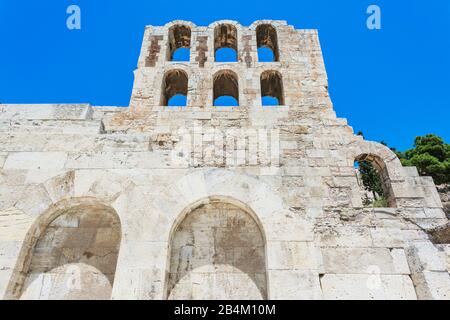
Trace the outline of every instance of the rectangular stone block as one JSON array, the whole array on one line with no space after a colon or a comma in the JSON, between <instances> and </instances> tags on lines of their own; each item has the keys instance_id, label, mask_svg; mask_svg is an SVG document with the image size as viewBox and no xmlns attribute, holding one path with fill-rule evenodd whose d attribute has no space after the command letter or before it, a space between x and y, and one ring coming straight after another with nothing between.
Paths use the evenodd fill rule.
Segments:
<instances>
[{"instance_id":1,"label":"rectangular stone block","mask_svg":"<svg viewBox=\"0 0 450 320\"><path fill-rule=\"evenodd\" d=\"M36 120L40 119L45 120L51 119L80 120L87 119L91 116L92 110L90 106L86 104L8 104L3 106L3 112L0 112L0 119L25 119Z\"/></svg>"},{"instance_id":2,"label":"rectangular stone block","mask_svg":"<svg viewBox=\"0 0 450 320\"><path fill-rule=\"evenodd\" d=\"M324 272L328 274L369 274L375 271L381 274L395 274L410 273L405 270L397 270L397 269L394 263L394 259L389 249L385 248L322 248L322 252L324 267Z\"/></svg>"},{"instance_id":3,"label":"rectangular stone block","mask_svg":"<svg viewBox=\"0 0 450 320\"><path fill-rule=\"evenodd\" d=\"M369 228L360 226L332 227L315 228L315 234L316 242L319 246L324 247L368 247L372 246L372 240Z\"/></svg>"},{"instance_id":4,"label":"rectangular stone block","mask_svg":"<svg viewBox=\"0 0 450 320\"><path fill-rule=\"evenodd\" d=\"M59 169L63 168L67 158L67 154L63 152L18 152L14 153L10 153L8 156L4 165L4 169Z\"/></svg>"},{"instance_id":5,"label":"rectangular stone block","mask_svg":"<svg viewBox=\"0 0 450 320\"><path fill-rule=\"evenodd\" d=\"M318 270L320 258L319 255L319 250L315 248L313 242L299 242L277 241L269 241L267 244L268 264L268 268L272 270L276 269L277 270Z\"/></svg>"},{"instance_id":6,"label":"rectangular stone block","mask_svg":"<svg viewBox=\"0 0 450 320\"><path fill-rule=\"evenodd\" d=\"M129 268L123 265L123 269L117 270L112 294L112 300L159 300L164 299L164 281L165 271L156 266L153 266L145 268Z\"/></svg>"},{"instance_id":7,"label":"rectangular stone block","mask_svg":"<svg viewBox=\"0 0 450 320\"><path fill-rule=\"evenodd\" d=\"M425 271L447 271L447 269L444 261L439 253L437 248L429 241L419 241L421 242L416 242L407 247L405 250L409 265L412 273L419 273Z\"/></svg>"},{"instance_id":8,"label":"rectangular stone block","mask_svg":"<svg viewBox=\"0 0 450 320\"><path fill-rule=\"evenodd\" d=\"M167 259L167 247L168 247L166 242L155 242L133 241L121 241L119 263L125 263L128 268L139 269L139 268L143 269L152 267L153 266L159 266L157 267L165 266Z\"/></svg>"},{"instance_id":9,"label":"rectangular stone block","mask_svg":"<svg viewBox=\"0 0 450 320\"><path fill-rule=\"evenodd\" d=\"M416 287L417 297L422 300L450 300L450 276L448 272L422 271L424 272L416 273L412 274L412 278Z\"/></svg>"},{"instance_id":10,"label":"rectangular stone block","mask_svg":"<svg viewBox=\"0 0 450 320\"><path fill-rule=\"evenodd\" d=\"M370 274L366 275L356 274L325 274L320 280L324 299L333 300L415 300L417 299L413 283L409 277L405 275L384 275Z\"/></svg>"},{"instance_id":11,"label":"rectangular stone block","mask_svg":"<svg viewBox=\"0 0 450 320\"><path fill-rule=\"evenodd\" d=\"M441 253L441 255L445 261L448 272L450 273L450 244L440 244L442 245L437 245Z\"/></svg>"},{"instance_id":12,"label":"rectangular stone block","mask_svg":"<svg viewBox=\"0 0 450 320\"><path fill-rule=\"evenodd\" d=\"M5 210L0 210L0 247L2 246L2 242L9 243L12 241L23 241L27 232L34 220L34 218L17 209L13 207Z\"/></svg>"},{"instance_id":13,"label":"rectangular stone block","mask_svg":"<svg viewBox=\"0 0 450 320\"><path fill-rule=\"evenodd\" d=\"M276 300L282 299L291 300L313 300L322 299L322 292L320 287L319 276L318 274L310 271L302 270L269 270L269 295L270 293L269 299Z\"/></svg>"}]
</instances>

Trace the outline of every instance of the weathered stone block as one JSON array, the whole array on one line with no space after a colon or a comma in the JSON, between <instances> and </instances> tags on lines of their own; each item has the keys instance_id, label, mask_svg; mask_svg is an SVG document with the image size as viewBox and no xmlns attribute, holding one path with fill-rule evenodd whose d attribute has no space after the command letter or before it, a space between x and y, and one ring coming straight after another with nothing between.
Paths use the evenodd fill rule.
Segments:
<instances>
[{"instance_id":1,"label":"weathered stone block","mask_svg":"<svg viewBox=\"0 0 450 320\"><path fill-rule=\"evenodd\" d=\"M409 274L409 270L405 270L405 268L399 268L398 271L395 263L394 265L394 258L389 249L383 248L322 248L324 268L325 273L330 274L369 274L373 272L372 269L377 269L380 274L400 274L404 273ZM403 258L400 256L396 256L398 263ZM404 262L402 262L401 266L404 266Z\"/></svg>"},{"instance_id":2,"label":"weathered stone block","mask_svg":"<svg viewBox=\"0 0 450 320\"><path fill-rule=\"evenodd\" d=\"M302 270L269 270L269 278L272 280L269 282L270 288L270 299L276 300L280 299L293 300L311 300L322 299L322 292L319 280L319 275L314 272Z\"/></svg>"},{"instance_id":3,"label":"weathered stone block","mask_svg":"<svg viewBox=\"0 0 450 320\"><path fill-rule=\"evenodd\" d=\"M324 299L333 300L415 300L417 299L413 283L408 275L389 275L369 274L365 275L357 274L350 274L340 275L326 274L320 279L323 292Z\"/></svg>"},{"instance_id":4,"label":"weathered stone block","mask_svg":"<svg viewBox=\"0 0 450 320\"><path fill-rule=\"evenodd\" d=\"M4 165L4 169L60 169L64 167L65 162L67 158L66 154L62 152L18 152L16 153L10 153L8 156Z\"/></svg>"}]
</instances>

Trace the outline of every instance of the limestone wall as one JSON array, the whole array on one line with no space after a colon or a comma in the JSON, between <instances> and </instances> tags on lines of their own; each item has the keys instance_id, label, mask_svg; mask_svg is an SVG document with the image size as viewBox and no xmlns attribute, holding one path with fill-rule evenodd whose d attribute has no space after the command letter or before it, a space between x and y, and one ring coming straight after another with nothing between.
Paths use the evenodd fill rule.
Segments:
<instances>
[{"instance_id":1,"label":"limestone wall","mask_svg":"<svg viewBox=\"0 0 450 320\"><path fill-rule=\"evenodd\" d=\"M217 203L203 205L187 215L180 225L176 228L171 245L170 266L167 295L172 299L194 299L198 300L207 299L239 299L243 297L250 299L263 299L267 297L267 291L265 257L265 242L259 226L250 215L237 207L229 204Z\"/></svg>"},{"instance_id":2,"label":"limestone wall","mask_svg":"<svg viewBox=\"0 0 450 320\"><path fill-rule=\"evenodd\" d=\"M88 292L98 292L97 298L130 299L201 298L337 299L449 299L450 279L446 244L433 245L427 231L448 224L441 201L431 178L418 176L416 168L405 168L388 148L355 135L344 119L337 118L328 95L326 75L317 34L315 30L296 30L282 21L260 21L247 28L230 21L217 22L208 27L197 27L190 23L175 21L163 27L147 27L145 34L129 108L95 107L88 105L0 105L0 296L7 298L84 298ZM356 158L371 161L379 169L389 200L389 208L364 207L354 167ZM104 256L90 249L119 238L114 233L73 227L73 212L89 212L89 208L101 208L107 218L113 211L120 221L120 247ZM189 75L188 106L176 108L161 106L161 86L166 70L180 68ZM232 69L238 76L240 105L236 107L212 107L212 75L220 69ZM237 30L239 61L234 63L214 63L214 28L221 23L233 24ZM191 26L191 62L167 62L169 29L178 23ZM279 62L258 63L256 49L256 27L263 23L272 23L278 32ZM284 87L284 106L261 107L260 72L273 69L281 73ZM60 236L48 238L58 220L63 222ZM98 291L85 289L90 282L96 282ZM74 279L79 279L80 287L68 285ZM38 269L35 261L50 267ZM53 254L62 250L72 254ZM103 257L109 268L103 269Z\"/></svg>"},{"instance_id":3,"label":"limestone wall","mask_svg":"<svg viewBox=\"0 0 450 320\"><path fill-rule=\"evenodd\" d=\"M450 215L450 185L439 185L441 186L437 186L438 191L442 202L444 207L444 210L448 218Z\"/></svg>"}]
</instances>

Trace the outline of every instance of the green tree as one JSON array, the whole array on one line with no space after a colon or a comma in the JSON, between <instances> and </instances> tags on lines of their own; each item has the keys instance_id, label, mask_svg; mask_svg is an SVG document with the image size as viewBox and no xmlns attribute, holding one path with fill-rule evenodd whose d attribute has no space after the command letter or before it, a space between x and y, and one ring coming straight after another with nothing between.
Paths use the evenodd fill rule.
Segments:
<instances>
[{"instance_id":1,"label":"green tree","mask_svg":"<svg viewBox=\"0 0 450 320\"><path fill-rule=\"evenodd\" d=\"M380 175L377 169L373 166L371 162L365 161L359 161L359 170L361 177L362 182L365 190L371 192L375 201L382 197L384 197Z\"/></svg>"},{"instance_id":2,"label":"green tree","mask_svg":"<svg viewBox=\"0 0 450 320\"><path fill-rule=\"evenodd\" d=\"M363 185L365 190L372 193L373 197L375 201L384 199L384 196L380 174L376 168L375 168L371 162L367 161L356 161ZM367 205L373 204L367 196L363 200L363 204ZM364 135L361 131L356 134L362 136Z\"/></svg>"},{"instance_id":3,"label":"green tree","mask_svg":"<svg viewBox=\"0 0 450 320\"><path fill-rule=\"evenodd\" d=\"M397 153L401 161L404 166L416 166L420 175L431 176L436 184L445 184L450 183L450 145L445 143L441 137L433 134L426 134L428 135L416 137L413 148L402 153Z\"/></svg>"}]
</instances>

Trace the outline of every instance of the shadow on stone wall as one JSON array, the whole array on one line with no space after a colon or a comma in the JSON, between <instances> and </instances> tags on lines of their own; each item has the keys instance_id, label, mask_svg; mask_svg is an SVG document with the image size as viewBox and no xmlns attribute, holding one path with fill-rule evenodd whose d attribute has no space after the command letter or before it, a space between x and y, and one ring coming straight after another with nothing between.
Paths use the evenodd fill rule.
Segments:
<instances>
[{"instance_id":1,"label":"shadow on stone wall","mask_svg":"<svg viewBox=\"0 0 450 320\"><path fill-rule=\"evenodd\" d=\"M448 185L441 185L437 186L437 189L439 193L447 218L449 218L450 220L450 185L446 184Z\"/></svg>"}]
</instances>

